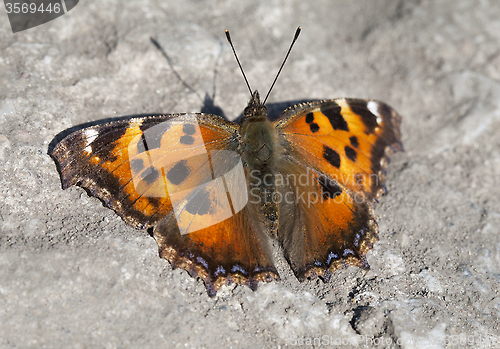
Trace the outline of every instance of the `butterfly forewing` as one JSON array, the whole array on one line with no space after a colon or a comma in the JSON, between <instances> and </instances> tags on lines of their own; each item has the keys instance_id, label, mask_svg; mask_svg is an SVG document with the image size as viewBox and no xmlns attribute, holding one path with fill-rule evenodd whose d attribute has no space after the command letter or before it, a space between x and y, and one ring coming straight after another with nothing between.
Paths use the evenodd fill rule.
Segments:
<instances>
[{"instance_id":1,"label":"butterfly forewing","mask_svg":"<svg viewBox=\"0 0 500 349\"><path fill-rule=\"evenodd\" d=\"M282 137L285 149L299 161L325 174L358 194L368 199L378 199L384 191L385 173L385 167L388 157L391 153L402 149L400 138L400 117L393 109L381 102L370 100L346 99L319 101L295 106L285 111L275 124L278 131Z\"/></svg>"}]
</instances>

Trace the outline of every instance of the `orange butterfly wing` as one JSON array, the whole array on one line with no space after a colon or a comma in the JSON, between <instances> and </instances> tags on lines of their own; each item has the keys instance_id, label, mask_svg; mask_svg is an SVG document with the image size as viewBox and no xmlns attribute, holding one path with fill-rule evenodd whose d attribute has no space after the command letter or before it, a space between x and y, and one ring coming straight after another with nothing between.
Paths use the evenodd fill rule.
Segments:
<instances>
[{"instance_id":1,"label":"orange butterfly wing","mask_svg":"<svg viewBox=\"0 0 500 349\"><path fill-rule=\"evenodd\" d=\"M241 187L246 185L246 174L238 155L239 137L237 125L214 115L198 114L178 114L116 121L83 129L68 136L56 145L51 153L59 168L64 189L74 184L85 188L115 211L129 224L137 228L149 228L154 226L153 233L158 243L161 256L170 261L174 268L183 267L193 276L200 276L205 282L212 297L222 284L233 282L244 283L255 289L258 281L268 281L279 278L273 265L264 228L260 226L256 207L240 195Z\"/></svg>"},{"instance_id":2,"label":"orange butterfly wing","mask_svg":"<svg viewBox=\"0 0 500 349\"><path fill-rule=\"evenodd\" d=\"M285 153L277 168L282 174L293 173L308 179L298 183L286 183L279 188L283 195L294 196L295 204L284 202L280 208L280 220L279 237L284 247L287 258L299 278L319 275L326 279L339 267L348 264L368 268L365 255L377 238L377 227L370 202L378 199L385 190L385 170L390 153L403 150L400 139L400 116L391 108L382 102L351 99L339 99L298 105L286 110L275 123Z\"/></svg>"}]
</instances>

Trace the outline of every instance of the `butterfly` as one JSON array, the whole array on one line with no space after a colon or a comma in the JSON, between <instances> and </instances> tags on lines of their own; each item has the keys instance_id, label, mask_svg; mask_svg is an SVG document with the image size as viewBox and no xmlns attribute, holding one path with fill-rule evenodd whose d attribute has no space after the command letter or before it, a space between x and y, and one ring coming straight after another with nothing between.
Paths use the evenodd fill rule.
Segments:
<instances>
[{"instance_id":1,"label":"butterfly","mask_svg":"<svg viewBox=\"0 0 500 349\"><path fill-rule=\"evenodd\" d=\"M296 277L300 280L317 277L327 281L335 270L352 265L369 270L366 255L377 239L378 230L372 206L385 192L385 174L389 156L402 149L400 130L401 118L396 111L384 103L376 100L344 99L324 100L298 104L287 109L274 121L269 120L265 100L261 103L259 93L252 91L245 77L252 96L238 125L219 116L200 113L173 114L122 119L81 129L67 136L55 145L49 153L54 159L60 173L63 190L75 184L86 189L119 215L127 224L140 229L150 229L159 246L159 255L170 262L173 268L181 268L204 281L209 296L214 297L221 286L233 283L244 284L256 291L259 282L269 282L280 279L269 248L271 239L277 240ZM288 52L287 57L300 31L299 27ZM225 35L234 50L228 31Z\"/></svg>"}]
</instances>

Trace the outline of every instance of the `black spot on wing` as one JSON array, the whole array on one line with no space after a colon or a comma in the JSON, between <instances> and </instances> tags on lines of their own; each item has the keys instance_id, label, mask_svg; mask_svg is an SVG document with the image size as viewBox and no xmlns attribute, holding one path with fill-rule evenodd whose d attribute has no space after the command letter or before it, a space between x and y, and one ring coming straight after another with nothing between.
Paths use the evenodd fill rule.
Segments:
<instances>
[{"instance_id":1,"label":"black spot on wing","mask_svg":"<svg viewBox=\"0 0 500 349\"><path fill-rule=\"evenodd\" d=\"M357 153L356 150L355 150L349 146L345 146L344 150L347 157L354 162L355 162L357 157Z\"/></svg>"},{"instance_id":2,"label":"black spot on wing","mask_svg":"<svg viewBox=\"0 0 500 349\"><path fill-rule=\"evenodd\" d=\"M134 159L130 161L130 167L133 173L138 173L144 169L144 163L143 159Z\"/></svg>"},{"instance_id":3,"label":"black spot on wing","mask_svg":"<svg viewBox=\"0 0 500 349\"><path fill-rule=\"evenodd\" d=\"M154 197L148 197L148 201L150 205L151 205L157 209L161 207L162 202L161 202L160 198Z\"/></svg>"},{"instance_id":4,"label":"black spot on wing","mask_svg":"<svg viewBox=\"0 0 500 349\"><path fill-rule=\"evenodd\" d=\"M208 196L210 194L205 190L200 190L190 199L186 205L186 209L188 213L202 215L208 214L212 212L212 203Z\"/></svg>"},{"instance_id":5,"label":"black spot on wing","mask_svg":"<svg viewBox=\"0 0 500 349\"><path fill-rule=\"evenodd\" d=\"M191 135L195 134L196 130L195 126L192 124L184 124L183 127L183 132L187 135Z\"/></svg>"},{"instance_id":6,"label":"black spot on wing","mask_svg":"<svg viewBox=\"0 0 500 349\"><path fill-rule=\"evenodd\" d=\"M324 200L329 199L333 199L338 196L342 194L342 190L338 184L334 181L323 175L318 176L318 182L320 183L323 197Z\"/></svg>"},{"instance_id":7,"label":"black spot on wing","mask_svg":"<svg viewBox=\"0 0 500 349\"><path fill-rule=\"evenodd\" d=\"M332 165L338 168L340 168L340 157L338 153L336 151L325 145L323 147L323 157Z\"/></svg>"},{"instance_id":8,"label":"black spot on wing","mask_svg":"<svg viewBox=\"0 0 500 349\"><path fill-rule=\"evenodd\" d=\"M336 104L332 105L333 104L329 104L320 108L321 112L329 119L330 123L335 130L338 130L349 131L348 126L346 122L341 113L341 108L340 106Z\"/></svg>"},{"instance_id":9,"label":"black spot on wing","mask_svg":"<svg viewBox=\"0 0 500 349\"><path fill-rule=\"evenodd\" d=\"M312 112L307 114L305 120L307 124L309 124L310 129L312 133L315 133L319 131L319 125L313 122L314 120L314 115Z\"/></svg>"},{"instance_id":10,"label":"black spot on wing","mask_svg":"<svg viewBox=\"0 0 500 349\"><path fill-rule=\"evenodd\" d=\"M353 136L349 138L351 144L354 148L358 148L359 147L359 143L357 137L355 136Z\"/></svg>"},{"instance_id":11,"label":"black spot on wing","mask_svg":"<svg viewBox=\"0 0 500 349\"><path fill-rule=\"evenodd\" d=\"M159 172L153 167L148 167L141 175L143 181L148 185L150 185L156 181L159 177Z\"/></svg>"},{"instance_id":12,"label":"black spot on wing","mask_svg":"<svg viewBox=\"0 0 500 349\"><path fill-rule=\"evenodd\" d=\"M155 149L157 149L161 147L161 137L160 135L156 135L153 137L148 137L146 138L148 150ZM146 145L146 142L145 143Z\"/></svg>"},{"instance_id":13,"label":"black spot on wing","mask_svg":"<svg viewBox=\"0 0 500 349\"><path fill-rule=\"evenodd\" d=\"M194 138L190 135L185 135L180 138L180 143L186 145L190 145L194 143Z\"/></svg>"},{"instance_id":14,"label":"black spot on wing","mask_svg":"<svg viewBox=\"0 0 500 349\"><path fill-rule=\"evenodd\" d=\"M172 167L167 174L167 178L171 183L175 185L179 185L181 183L187 178L190 173L190 169L185 165L185 161L183 160L182 160Z\"/></svg>"},{"instance_id":15,"label":"black spot on wing","mask_svg":"<svg viewBox=\"0 0 500 349\"><path fill-rule=\"evenodd\" d=\"M140 153L154 149L157 149L161 147L161 140L164 133L167 132L170 127L170 122L163 122L159 123L157 119L146 119L141 124L140 128L143 132L142 136L137 145L138 153Z\"/></svg>"},{"instance_id":16,"label":"black spot on wing","mask_svg":"<svg viewBox=\"0 0 500 349\"><path fill-rule=\"evenodd\" d=\"M312 123L309 125L310 127L311 132L315 133L319 131L319 125L316 124L316 123Z\"/></svg>"},{"instance_id":17,"label":"black spot on wing","mask_svg":"<svg viewBox=\"0 0 500 349\"><path fill-rule=\"evenodd\" d=\"M154 132L159 134L160 136L164 134L170 127L170 123L164 120L153 118L149 118L151 119L144 119L141 124L140 129L143 133L149 129L154 126L156 126Z\"/></svg>"},{"instance_id":18,"label":"black spot on wing","mask_svg":"<svg viewBox=\"0 0 500 349\"><path fill-rule=\"evenodd\" d=\"M377 117L373 114L370 111L367 107L367 102L363 101L361 104L359 100L357 101L347 101L348 104L352 112L360 116L365 126L365 134L375 133L375 129L378 125L377 121Z\"/></svg>"}]
</instances>

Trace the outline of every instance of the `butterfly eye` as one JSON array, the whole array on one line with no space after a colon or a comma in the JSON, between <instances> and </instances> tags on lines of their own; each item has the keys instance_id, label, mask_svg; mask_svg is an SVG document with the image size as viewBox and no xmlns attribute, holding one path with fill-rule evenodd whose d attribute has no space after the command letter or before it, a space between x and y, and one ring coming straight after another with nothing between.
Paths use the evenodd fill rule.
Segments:
<instances>
[{"instance_id":1,"label":"butterfly eye","mask_svg":"<svg viewBox=\"0 0 500 349\"><path fill-rule=\"evenodd\" d=\"M254 109L253 106L249 106L244 109L244 117L247 118L252 117L254 113Z\"/></svg>"},{"instance_id":2,"label":"butterfly eye","mask_svg":"<svg viewBox=\"0 0 500 349\"><path fill-rule=\"evenodd\" d=\"M267 118L268 113L268 109L267 106L263 105L262 106L262 112Z\"/></svg>"}]
</instances>

